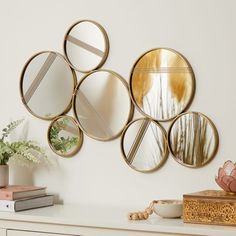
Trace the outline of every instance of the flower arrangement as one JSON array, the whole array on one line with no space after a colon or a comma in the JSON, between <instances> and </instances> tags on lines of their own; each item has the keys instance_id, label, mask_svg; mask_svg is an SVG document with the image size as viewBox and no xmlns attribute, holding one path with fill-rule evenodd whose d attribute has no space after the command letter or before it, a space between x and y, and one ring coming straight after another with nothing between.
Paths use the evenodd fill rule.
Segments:
<instances>
[{"instance_id":1,"label":"flower arrangement","mask_svg":"<svg viewBox=\"0 0 236 236\"><path fill-rule=\"evenodd\" d=\"M226 192L231 193L236 193L236 163L233 163L233 162L229 160L224 163L223 167L220 167L218 171L218 176L215 177L215 180L218 185Z\"/></svg>"},{"instance_id":2,"label":"flower arrangement","mask_svg":"<svg viewBox=\"0 0 236 236\"><path fill-rule=\"evenodd\" d=\"M23 119L19 120L17 120L12 122L5 127L2 131L2 135L0 141L0 165L7 165L9 159L12 159L16 160L19 164L26 165L30 163L34 163L36 164L40 163L43 159L47 158L46 154L42 148L38 146L36 142L29 140L10 142L8 139L9 134L19 125L25 120Z\"/></svg>"}]
</instances>

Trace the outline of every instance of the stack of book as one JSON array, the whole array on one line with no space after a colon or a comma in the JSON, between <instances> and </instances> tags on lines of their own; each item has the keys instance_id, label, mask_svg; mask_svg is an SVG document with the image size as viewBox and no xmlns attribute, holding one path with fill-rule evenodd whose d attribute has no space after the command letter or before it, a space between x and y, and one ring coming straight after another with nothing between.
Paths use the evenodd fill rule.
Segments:
<instances>
[{"instance_id":1,"label":"stack of book","mask_svg":"<svg viewBox=\"0 0 236 236\"><path fill-rule=\"evenodd\" d=\"M43 207L48 206L52 206L53 204L53 195L48 195L46 192L46 188L44 187L29 186L15 185L11 185L3 188L0 188L0 211L16 212L19 211L26 210Z\"/></svg>"}]
</instances>

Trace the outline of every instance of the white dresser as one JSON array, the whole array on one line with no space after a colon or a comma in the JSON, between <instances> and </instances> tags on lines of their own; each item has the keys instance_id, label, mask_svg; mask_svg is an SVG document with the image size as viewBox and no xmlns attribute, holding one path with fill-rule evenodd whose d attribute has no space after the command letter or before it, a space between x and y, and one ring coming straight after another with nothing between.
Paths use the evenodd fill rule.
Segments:
<instances>
[{"instance_id":1,"label":"white dresser","mask_svg":"<svg viewBox=\"0 0 236 236\"><path fill-rule=\"evenodd\" d=\"M161 235L165 236L170 235L200 235L223 236L236 236L236 227L212 226L188 224L184 224L181 219L163 219L153 214L147 221L131 221L127 220L127 214L129 210L107 207L66 206L60 205L54 205L56 206L26 211L15 213L0 212L0 236L69 236L73 235L92 236L141 236Z\"/></svg>"}]
</instances>

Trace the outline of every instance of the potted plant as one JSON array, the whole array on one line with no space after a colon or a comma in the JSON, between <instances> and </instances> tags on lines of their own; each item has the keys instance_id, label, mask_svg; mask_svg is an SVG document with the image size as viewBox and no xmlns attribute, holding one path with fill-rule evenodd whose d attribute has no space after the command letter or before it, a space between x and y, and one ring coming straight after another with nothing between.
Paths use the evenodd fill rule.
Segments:
<instances>
[{"instance_id":1,"label":"potted plant","mask_svg":"<svg viewBox=\"0 0 236 236\"><path fill-rule=\"evenodd\" d=\"M23 122L23 118L22 120L18 120L14 121L7 125L7 127L2 130L2 135L0 141L0 188L3 187L7 186L9 183L9 172L8 161L11 159L15 160L14 159L23 164L23 163L27 162L32 163L39 163L44 159L48 157L45 154L43 149L37 145L34 141L28 140L17 141L11 142L8 139L9 134L20 124Z\"/></svg>"}]
</instances>

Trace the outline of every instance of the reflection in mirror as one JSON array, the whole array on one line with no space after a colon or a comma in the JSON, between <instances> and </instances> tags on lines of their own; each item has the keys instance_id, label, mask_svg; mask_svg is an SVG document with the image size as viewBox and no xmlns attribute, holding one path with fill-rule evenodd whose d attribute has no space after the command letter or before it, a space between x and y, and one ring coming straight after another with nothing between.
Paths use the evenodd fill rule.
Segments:
<instances>
[{"instance_id":1,"label":"reflection in mirror","mask_svg":"<svg viewBox=\"0 0 236 236\"><path fill-rule=\"evenodd\" d=\"M186 109L190 105L195 89L195 81L193 72L191 66L184 57L177 52L171 49L159 48L147 52L138 59L132 69L130 81L130 89L132 98L139 109L143 114L148 116L155 120L162 121L166 121L175 117Z\"/></svg>"},{"instance_id":2,"label":"reflection in mirror","mask_svg":"<svg viewBox=\"0 0 236 236\"><path fill-rule=\"evenodd\" d=\"M60 116L53 120L49 127L48 132L48 141L51 148L58 155L66 157L71 156L78 152L81 147L83 140L83 135L76 122L73 117L67 116Z\"/></svg>"},{"instance_id":3,"label":"reflection in mirror","mask_svg":"<svg viewBox=\"0 0 236 236\"><path fill-rule=\"evenodd\" d=\"M54 52L46 51L48 52L41 52L29 59L24 68L21 76L20 85L20 89L22 100L27 109L35 116L42 119L50 120L63 113L67 111L71 106L71 102L76 81L75 73L71 69L69 65L66 61L63 56L58 53Z\"/></svg>"},{"instance_id":4,"label":"reflection in mirror","mask_svg":"<svg viewBox=\"0 0 236 236\"><path fill-rule=\"evenodd\" d=\"M103 27L97 23L93 21L87 20L82 20L72 25L66 34L64 41L64 51L67 58L72 67L76 70L83 72L88 72L97 69L103 65L108 55L109 46L108 37Z\"/></svg>"},{"instance_id":5,"label":"reflection in mirror","mask_svg":"<svg viewBox=\"0 0 236 236\"><path fill-rule=\"evenodd\" d=\"M204 115L200 113L194 112L190 112L188 113L184 113L177 117L172 123L168 133L168 143L170 151L174 157L176 161L188 167L200 167L208 163L215 155L217 150L218 144L218 134L216 128L212 122Z\"/></svg>"},{"instance_id":6,"label":"reflection in mirror","mask_svg":"<svg viewBox=\"0 0 236 236\"><path fill-rule=\"evenodd\" d=\"M128 124L122 135L121 144L122 152L125 160L128 165L134 169L141 172L148 172L153 171L161 167L167 158L168 154L168 150L166 134L165 130L156 122L148 118L142 118L133 121Z\"/></svg>"},{"instance_id":7,"label":"reflection in mirror","mask_svg":"<svg viewBox=\"0 0 236 236\"><path fill-rule=\"evenodd\" d=\"M119 136L125 126L132 117L133 111L133 107L129 95L128 86L125 80L116 73L108 70L99 70L88 74L81 80L76 89L73 104L74 113L81 129L89 136L97 140L106 141L113 139Z\"/></svg>"}]
</instances>

